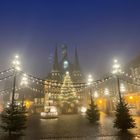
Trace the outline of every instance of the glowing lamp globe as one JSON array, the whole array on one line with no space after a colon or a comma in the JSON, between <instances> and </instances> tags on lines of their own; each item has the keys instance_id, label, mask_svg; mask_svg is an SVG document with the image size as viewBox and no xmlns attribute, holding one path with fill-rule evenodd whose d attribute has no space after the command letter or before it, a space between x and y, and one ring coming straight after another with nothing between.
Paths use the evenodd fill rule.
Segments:
<instances>
[{"instance_id":1,"label":"glowing lamp globe","mask_svg":"<svg viewBox=\"0 0 140 140\"><path fill-rule=\"evenodd\" d=\"M81 111L82 113L86 113L87 109L86 107L81 107Z\"/></svg>"}]
</instances>

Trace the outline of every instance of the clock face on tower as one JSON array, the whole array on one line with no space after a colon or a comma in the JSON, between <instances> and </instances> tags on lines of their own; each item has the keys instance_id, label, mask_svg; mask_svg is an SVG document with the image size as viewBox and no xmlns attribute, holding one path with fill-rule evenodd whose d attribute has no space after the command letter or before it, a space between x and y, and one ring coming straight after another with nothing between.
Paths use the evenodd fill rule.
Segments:
<instances>
[{"instance_id":1,"label":"clock face on tower","mask_svg":"<svg viewBox=\"0 0 140 140\"><path fill-rule=\"evenodd\" d=\"M63 63L63 68L66 69L68 68L69 64L69 63L66 59Z\"/></svg>"}]
</instances>

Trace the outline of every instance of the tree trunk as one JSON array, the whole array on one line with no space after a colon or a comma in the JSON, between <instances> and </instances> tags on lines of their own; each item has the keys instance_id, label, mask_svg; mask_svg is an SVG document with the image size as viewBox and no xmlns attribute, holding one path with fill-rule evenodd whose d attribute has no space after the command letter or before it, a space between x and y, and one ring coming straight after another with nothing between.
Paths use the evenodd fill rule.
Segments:
<instances>
[{"instance_id":1,"label":"tree trunk","mask_svg":"<svg viewBox=\"0 0 140 140\"><path fill-rule=\"evenodd\" d=\"M11 136L11 130L9 130L9 136Z\"/></svg>"}]
</instances>

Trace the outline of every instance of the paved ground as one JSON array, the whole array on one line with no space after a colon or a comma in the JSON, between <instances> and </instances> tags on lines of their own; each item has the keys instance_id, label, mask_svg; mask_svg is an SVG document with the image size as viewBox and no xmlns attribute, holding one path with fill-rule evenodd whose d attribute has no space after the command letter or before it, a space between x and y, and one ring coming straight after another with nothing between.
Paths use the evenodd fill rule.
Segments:
<instances>
[{"instance_id":1,"label":"paved ground","mask_svg":"<svg viewBox=\"0 0 140 140\"><path fill-rule=\"evenodd\" d=\"M88 123L87 118L86 120L85 116L77 115L63 115L61 116L57 119L48 119L50 120L39 119L39 117L35 116L30 117L28 123L28 127L25 133L25 136L24 136L19 139L24 140L40 140L38 139L45 140L49 140L47 139L54 140L66 140L64 139L71 140L69 139L74 140L136 140L140 139L140 117L134 117L136 120L137 126L138 127L130 131L130 133L126 134L120 134L117 130L113 128L113 118L105 115L106 114L101 114L100 123L99 125L94 126ZM14 138L13 138L14 140L16 139Z\"/></svg>"}]
</instances>

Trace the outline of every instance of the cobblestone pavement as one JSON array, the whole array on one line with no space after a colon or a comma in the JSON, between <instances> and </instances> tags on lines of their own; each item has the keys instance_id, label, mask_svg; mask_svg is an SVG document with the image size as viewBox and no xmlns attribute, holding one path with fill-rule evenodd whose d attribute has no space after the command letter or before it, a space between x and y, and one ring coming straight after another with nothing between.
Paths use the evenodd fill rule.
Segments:
<instances>
[{"instance_id":1,"label":"cobblestone pavement","mask_svg":"<svg viewBox=\"0 0 140 140\"><path fill-rule=\"evenodd\" d=\"M85 116L79 115L63 115L61 116L57 119L40 119L39 116L31 116L28 121L28 127L25 132L25 136L18 138L17 139L23 140L50 140L48 139L53 140L140 140L140 117L134 117L136 121L137 126L138 127L130 131L126 134L119 133L117 129L113 128L113 117L110 117L102 113L101 115L99 124L95 125L93 125L89 124ZM3 138L3 140L7 139L8 138ZM13 139L11 137L10 140L12 140ZM15 140L17 138L13 138Z\"/></svg>"}]
</instances>

